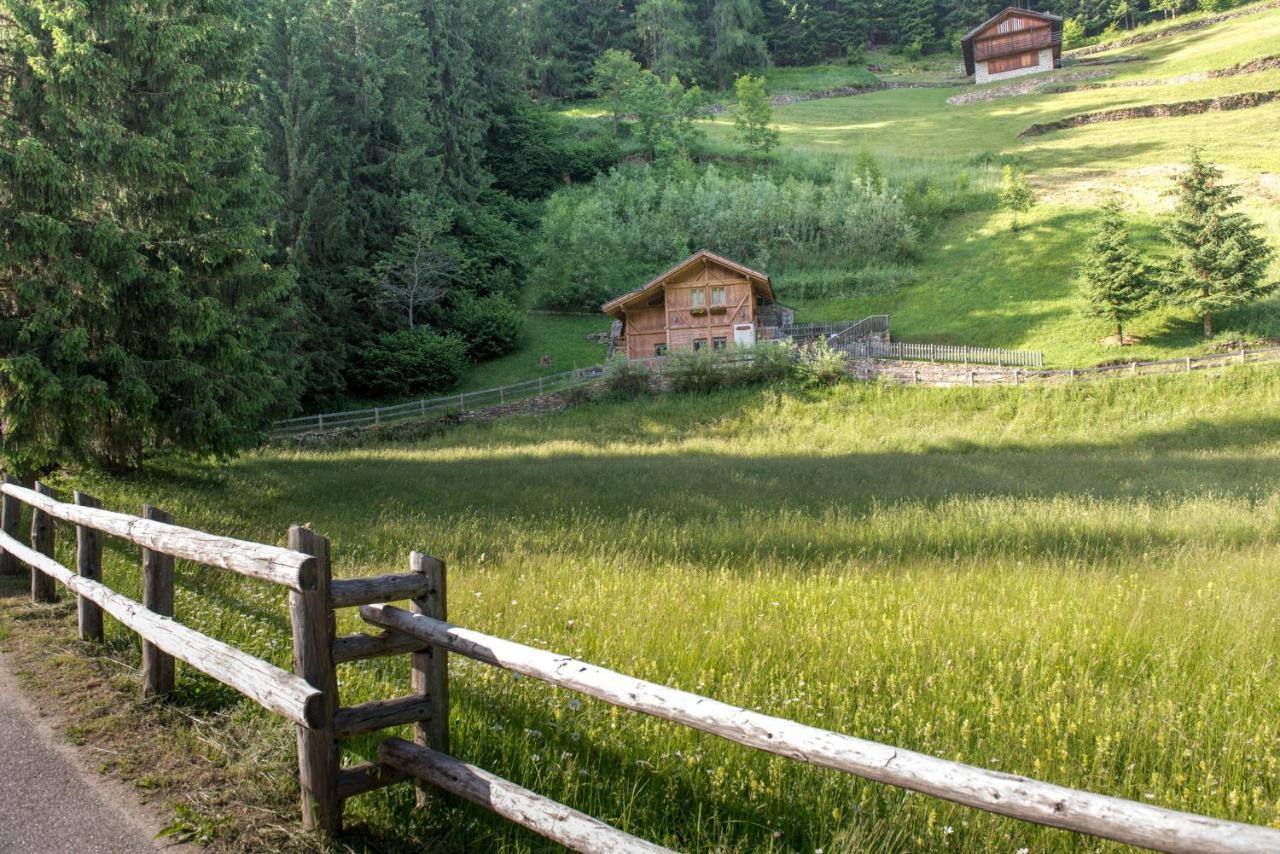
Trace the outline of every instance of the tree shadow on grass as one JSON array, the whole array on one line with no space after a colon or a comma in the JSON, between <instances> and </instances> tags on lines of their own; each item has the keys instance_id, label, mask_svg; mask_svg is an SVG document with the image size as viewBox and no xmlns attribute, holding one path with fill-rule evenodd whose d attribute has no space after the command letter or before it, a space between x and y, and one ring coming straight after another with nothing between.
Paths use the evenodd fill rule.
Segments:
<instances>
[{"instance_id":1,"label":"tree shadow on grass","mask_svg":"<svg viewBox=\"0 0 1280 854\"><path fill-rule=\"evenodd\" d=\"M1280 459L1270 450L1280 438L1280 415L1203 419L1111 440L1040 443L1001 440L998 444L940 440L914 451L805 454L731 455L700 450L664 452L660 436L644 452L591 453L531 448L546 437L538 422L504 428L504 453L481 457L437 458L410 453L280 461L297 487L282 498L321 529L377 530L376 548L361 542L362 555L397 560L413 548L431 549L432 530L449 530L461 518L474 528L474 548L497 558L519 541L554 550L572 530L573 548L636 551L636 558L722 564L726 558L785 560L802 567L840 560L909 561L1003 554L1024 557L1141 555L1150 549L1186 542L1186 530L1163 521L1184 502L1255 502L1265 499L1280 481ZM357 501L321 503L311 486L317 478L337 478ZM1207 529L1198 537L1233 536L1250 542L1266 533L1261 523L1245 532ZM1135 523L1134 512L1154 513L1150 524Z\"/></svg>"}]
</instances>

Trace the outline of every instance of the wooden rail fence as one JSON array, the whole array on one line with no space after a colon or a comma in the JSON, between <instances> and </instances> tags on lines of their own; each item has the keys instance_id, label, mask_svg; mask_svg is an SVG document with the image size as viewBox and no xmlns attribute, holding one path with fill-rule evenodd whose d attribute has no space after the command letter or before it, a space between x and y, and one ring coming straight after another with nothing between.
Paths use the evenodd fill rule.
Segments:
<instances>
[{"instance_id":1,"label":"wooden rail fence","mask_svg":"<svg viewBox=\"0 0 1280 854\"><path fill-rule=\"evenodd\" d=\"M663 849L450 756L448 654L456 654L763 751L1022 820L1173 853L1280 850L1280 831L1170 810L970 766L748 710L448 623L445 564L421 553L412 553L406 574L333 580L327 539L304 527L290 527L287 548L246 542L179 527L164 512L148 507L141 518L102 509L94 498L77 492L75 504L62 503L43 483L30 490L6 475L0 485L0 574L17 574L19 561L30 567L32 601L48 601L57 596L51 582L60 582L78 596L81 639L101 640L103 611L143 637L145 691L161 694L174 690L174 659L183 661L296 724L304 826L331 834L341 830L343 800L399 782L417 782L421 806L426 785L452 793L577 851L657 852ZM173 559L188 560L280 584L288 589L295 666L293 674L180 624L173 613ZM411 655L410 686L405 696L344 707L339 702L338 664L397 654ZM122 538L142 548L143 602L131 601L101 582L101 534ZM380 744L377 761L342 767L339 746L342 739L412 724L413 742L391 737ZM76 571L66 568L54 558L56 521L76 526ZM336 609L359 608L360 618L380 632L336 636ZM31 546L18 540L23 506L31 509ZM407 610L386 603L408 600Z\"/></svg>"}]
</instances>

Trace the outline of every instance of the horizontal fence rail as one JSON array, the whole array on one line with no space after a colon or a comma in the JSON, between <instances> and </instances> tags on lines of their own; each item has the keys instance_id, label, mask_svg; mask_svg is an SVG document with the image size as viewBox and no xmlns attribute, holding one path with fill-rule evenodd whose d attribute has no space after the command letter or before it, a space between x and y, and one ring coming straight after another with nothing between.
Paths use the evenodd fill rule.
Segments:
<instances>
[{"instance_id":1,"label":"horizontal fence rail","mask_svg":"<svg viewBox=\"0 0 1280 854\"><path fill-rule=\"evenodd\" d=\"M838 337L844 340L857 340L861 338L889 335L889 315L874 315L855 322L849 320L816 323L784 325L778 329L780 337L789 338L799 343L806 343L820 339L829 340Z\"/></svg>"},{"instance_id":2,"label":"horizontal fence rail","mask_svg":"<svg viewBox=\"0 0 1280 854\"><path fill-rule=\"evenodd\" d=\"M442 649L583 694L620 707L678 723L753 748L868 779L909 789L997 814L1163 851L1203 854L1280 850L1280 830L1211 818L1072 789L1011 774L995 772L817 728L733 706L664 685L638 679L565 656L451 625L447 622L385 605L364 605L359 612L365 621Z\"/></svg>"},{"instance_id":3,"label":"horizontal fence rail","mask_svg":"<svg viewBox=\"0 0 1280 854\"><path fill-rule=\"evenodd\" d=\"M67 504L12 483L3 483L0 491L56 519L119 537L156 552L283 585L296 590L310 590L316 587L316 562L314 557L283 548L214 535L175 525L81 505Z\"/></svg>"},{"instance_id":4,"label":"horizontal fence rail","mask_svg":"<svg viewBox=\"0 0 1280 854\"><path fill-rule=\"evenodd\" d=\"M1017 367L1042 367L1044 355L1038 351L1022 351L959 345L918 344L895 341L864 340L841 342L837 348L856 358L867 358L977 364Z\"/></svg>"},{"instance_id":5,"label":"horizontal fence rail","mask_svg":"<svg viewBox=\"0 0 1280 854\"><path fill-rule=\"evenodd\" d=\"M383 740L379 748L379 762L396 772L421 779L445 791L463 798L577 852L618 852L622 854L671 854L670 850L628 834L581 812L557 803L497 776L444 754L397 738Z\"/></svg>"},{"instance_id":6,"label":"horizontal fence rail","mask_svg":"<svg viewBox=\"0 0 1280 854\"><path fill-rule=\"evenodd\" d=\"M321 693L301 678L242 651L149 610L141 603L119 594L97 581L85 578L0 531L0 547L34 569L65 585L73 593L90 601L165 653L184 662L257 702L265 708L299 725L313 727L321 724Z\"/></svg>"},{"instance_id":7,"label":"horizontal fence rail","mask_svg":"<svg viewBox=\"0 0 1280 854\"><path fill-rule=\"evenodd\" d=\"M602 364L486 389L421 399L399 404L362 409L297 417L274 422L272 429L277 435L288 435L316 431L368 426L434 415L459 414L476 409L497 406L531 397L568 390L588 383L602 376L606 368Z\"/></svg>"}]
</instances>

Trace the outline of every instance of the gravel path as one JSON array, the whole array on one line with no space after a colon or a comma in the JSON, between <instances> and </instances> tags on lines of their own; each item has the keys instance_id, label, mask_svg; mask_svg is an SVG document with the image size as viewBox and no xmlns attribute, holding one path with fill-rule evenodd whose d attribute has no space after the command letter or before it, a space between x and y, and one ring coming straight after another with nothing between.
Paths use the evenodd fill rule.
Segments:
<instances>
[{"instance_id":1,"label":"gravel path","mask_svg":"<svg viewBox=\"0 0 1280 854\"><path fill-rule=\"evenodd\" d=\"M149 809L139 804L128 788L90 770L73 747L63 742L21 693L7 657L0 652L0 854L129 854L186 848L153 841L160 824Z\"/></svg>"}]
</instances>

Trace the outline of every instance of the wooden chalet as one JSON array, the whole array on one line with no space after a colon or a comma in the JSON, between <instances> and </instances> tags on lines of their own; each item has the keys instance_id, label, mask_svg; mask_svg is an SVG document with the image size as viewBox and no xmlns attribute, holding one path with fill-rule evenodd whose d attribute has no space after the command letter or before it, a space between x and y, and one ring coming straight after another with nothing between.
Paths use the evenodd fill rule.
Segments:
<instances>
[{"instance_id":1,"label":"wooden chalet","mask_svg":"<svg viewBox=\"0 0 1280 854\"><path fill-rule=\"evenodd\" d=\"M632 359L650 358L681 350L723 350L754 345L757 341L779 337L781 327L792 322L793 312L777 303L769 276L705 249L693 255L641 287L606 303L601 310L615 319L612 341L614 352Z\"/></svg>"},{"instance_id":2,"label":"wooden chalet","mask_svg":"<svg viewBox=\"0 0 1280 854\"><path fill-rule=\"evenodd\" d=\"M992 17L968 33L961 41L966 73L972 76L976 84L1055 69L1061 65L1063 17L1050 14L1010 7Z\"/></svg>"}]
</instances>

